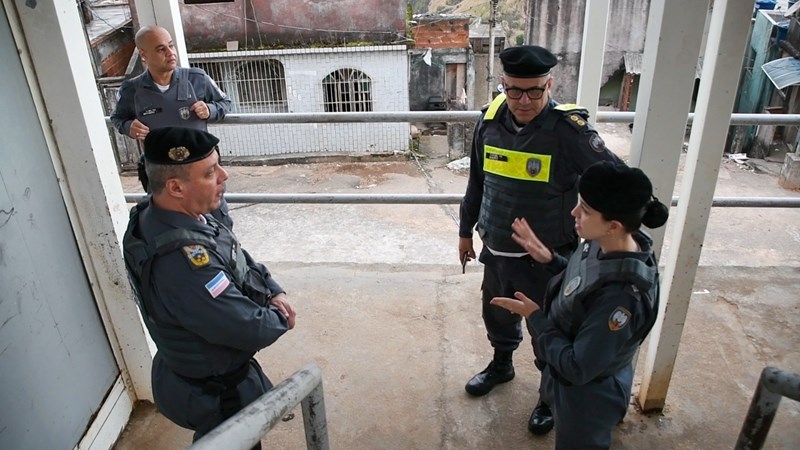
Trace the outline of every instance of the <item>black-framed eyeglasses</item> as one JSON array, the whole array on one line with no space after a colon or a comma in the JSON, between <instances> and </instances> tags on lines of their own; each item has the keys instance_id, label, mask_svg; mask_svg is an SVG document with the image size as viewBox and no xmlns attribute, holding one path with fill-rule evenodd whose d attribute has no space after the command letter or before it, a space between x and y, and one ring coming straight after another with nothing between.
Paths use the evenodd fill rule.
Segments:
<instances>
[{"instance_id":1,"label":"black-framed eyeglasses","mask_svg":"<svg viewBox=\"0 0 800 450\"><path fill-rule=\"evenodd\" d=\"M543 97L544 93L547 89L546 87L534 87L526 89L519 88L513 87L506 87L504 84L503 89L507 97L516 100L522 99L523 93L531 100L538 100Z\"/></svg>"}]
</instances>

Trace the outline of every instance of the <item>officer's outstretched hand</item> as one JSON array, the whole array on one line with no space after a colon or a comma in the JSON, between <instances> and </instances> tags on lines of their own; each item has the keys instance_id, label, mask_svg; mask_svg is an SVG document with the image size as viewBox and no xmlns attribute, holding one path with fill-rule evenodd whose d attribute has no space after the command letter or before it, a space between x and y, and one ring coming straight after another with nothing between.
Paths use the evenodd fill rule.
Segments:
<instances>
[{"instance_id":1,"label":"officer's outstretched hand","mask_svg":"<svg viewBox=\"0 0 800 450\"><path fill-rule=\"evenodd\" d=\"M527 318L535 312L540 310L539 306L536 303L521 292L518 291L514 293L515 299L504 297L495 297L489 302L492 304L503 308L514 314L517 314Z\"/></svg>"},{"instance_id":2,"label":"officer's outstretched hand","mask_svg":"<svg viewBox=\"0 0 800 450\"><path fill-rule=\"evenodd\" d=\"M513 233L511 238L521 246L539 263L547 264L551 262L553 258L551 250L541 242L527 222L524 218L516 218L512 224Z\"/></svg>"},{"instance_id":3,"label":"officer's outstretched hand","mask_svg":"<svg viewBox=\"0 0 800 450\"><path fill-rule=\"evenodd\" d=\"M270 304L275 307L287 318L288 324L289 329L293 329L295 325L296 313L290 304L289 304L287 295L284 293L282 293L277 295L270 300Z\"/></svg>"}]
</instances>

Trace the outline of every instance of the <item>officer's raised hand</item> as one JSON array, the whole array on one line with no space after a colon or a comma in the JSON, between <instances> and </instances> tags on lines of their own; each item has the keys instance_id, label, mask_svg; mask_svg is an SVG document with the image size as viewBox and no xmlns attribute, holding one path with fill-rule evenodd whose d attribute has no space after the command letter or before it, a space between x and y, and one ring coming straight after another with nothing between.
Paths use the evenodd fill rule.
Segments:
<instances>
[{"instance_id":1,"label":"officer's raised hand","mask_svg":"<svg viewBox=\"0 0 800 450\"><path fill-rule=\"evenodd\" d=\"M199 100L193 104L189 109L196 114L198 118L204 120L208 119L210 115L210 111L208 106L203 100Z\"/></svg>"},{"instance_id":2,"label":"officer's raised hand","mask_svg":"<svg viewBox=\"0 0 800 450\"><path fill-rule=\"evenodd\" d=\"M149 127L137 119L133 119L130 126L129 131L129 136L134 139L144 140L147 135L149 131Z\"/></svg>"},{"instance_id":3,"label":"officer's raised hand","mask_svg":"<svg viewBox=\"0 0 800 450\"><path fill-rule=\"evenodd\" d=\"M489 302L492 304L503 308L514 314L517 314L527 318L535 312L540 310L540 308L536 303L521 292L518 291L514 293L515 299L504 297L495 297Z\"/></svg>"},{"instance_id":4,"label":"officer's raised hand","mask_svg":"<svg viewBox=\"0 0 800 450\"><path fill-rule=\"evenodd\" d=\"M551 250L541 242L527 222L524 218L516 218L512 224L513 233L511 238L521 246L538 262L543 264L547 264L551 262L553 258Z\"/></svg>"}]
</instances>

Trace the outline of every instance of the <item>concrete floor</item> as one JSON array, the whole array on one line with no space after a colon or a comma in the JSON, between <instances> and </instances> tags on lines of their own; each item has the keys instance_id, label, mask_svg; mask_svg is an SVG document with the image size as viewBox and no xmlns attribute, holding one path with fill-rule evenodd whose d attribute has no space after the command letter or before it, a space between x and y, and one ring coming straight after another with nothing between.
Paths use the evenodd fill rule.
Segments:
<instances>
[{"instance_id":1,"label":"concrete floor","mask_svg":"<svg viewBox=\"0 0 800 450\"><path fill-rule=\"evenodd\" d=\"M321 366L331 449L468 449L553 448L552 436L533 437L524 426L536 399L538 380L527 339L515 355L516 379L482 398L471 398L462 390L465 382L488 363L491 353L480 316L481 267L473 261L462 276L457 257L457 205L233 205L237 234L255 258L264 261L287 290L298 312L297 327L257 356L268 374L277 383L310 362ZM734 445L762 367L770 365L800 374L800 258L800 210L719 208L713 210L666 406L664 413L644 416L631 405L627 418L614 432L614 449L725 449ZM430 150L423 162L391 160L368 163L338 162L257 167L230 167L229 192L464 193L466 174L450 173L440 152ZM148 403L139 404L116 449L179 449L190 445L192 433L169 423ZM758 161L754 171L723 161L717 196L797 196L776 186L780 162ZM769 449L800 449L800 404L784 398L766 443ZM265 449L305 449L302 414L298 406L293 419L279 424L263 441ZM626 141L625 126L603 131L609 145ZM136 178L124 176L125 192L138 192Z\"/></svg>"}]
</instances>

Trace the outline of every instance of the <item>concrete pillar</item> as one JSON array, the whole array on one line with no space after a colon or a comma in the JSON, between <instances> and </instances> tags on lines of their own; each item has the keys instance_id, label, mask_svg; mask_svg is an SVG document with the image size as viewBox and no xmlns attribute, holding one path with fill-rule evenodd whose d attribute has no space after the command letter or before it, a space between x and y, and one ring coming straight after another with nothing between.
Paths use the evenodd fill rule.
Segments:
<instances>
[{"instance_id":1,"label":"concrete pillar","mask_svg":"<svg viewBox=\"0 0 800 450\"><path fill-rule=\"evenodd\" d=\"M709 4L708 0L681 2L666 0L652 0L650 7L646 37L630 153L629 165L641 168L651 178L656 196L668 203L672 195L685 134L688 113L690 109L701 42ZM660 254L665 227L652 231L656 253Z\"/></svg>"},{"instance_id":2,"label":"concrete pillar","mask_svg":"<svg viewBox=\"0 0 800 450\"><path fill-rule=\"evenodd\" d=\"M685 321L708 220L740 75L753 7L751 0L715 0L712 12L695 114L680 194L680 199L674 219L674 229L662 284L660 318L651 335L647 355L646 366L638 398L641 408L646 411L663 409Z\"/></svg>"},{"instance_id":3,"label":"concrete pillar","mask_svg":"<svg viewBox=\"0 0 800 450\"><path fill-rule=\"evenodd\" d=\"M120 245L127 224L128 212L97 89L78 8L74 2L3 0L7 11L16 10L21 28L16 40L42 124L79 248L108 337L127 389L135 399L152 399L150 377L152 354L129 284Z\"/></svg>"},{"instance_id":4,"label":"concrete pillar","mask_svg":"<svg viewBox=\"0 0 800 450\"><path fill-rule=\"evenodd\" d=\"M795 190L800 189L800 155L793 153L787 153L778 180L780 186L786 189Z\"/></svg>"},{"instance_id":5,"label":"concrete pillar","mask_svg":"<svg viewBox=\"0 0 800 450\"><path fill-rule=\"evenodd\" d=\"M605 46L607 35L607 27L610 8L610 0L587 0L585 12L581 59L576 103L588 109L591 121L595 121L598 107L600 87L602 83Z\"/></svg>"},{"instance_id":6,"label":"concrete pillar","mask_svg":"<svg viewBox=\"0 0 800 450\"><path fill-rule=\"evenodd\" d=\"M182 67L189 67L188 54L186 47L179 7L178 0L135 0L135 6L140 26L153 25L158 25L168 30L173 38L174 45L178 56L178 65Z\"/></svg>"}]
</instances>

